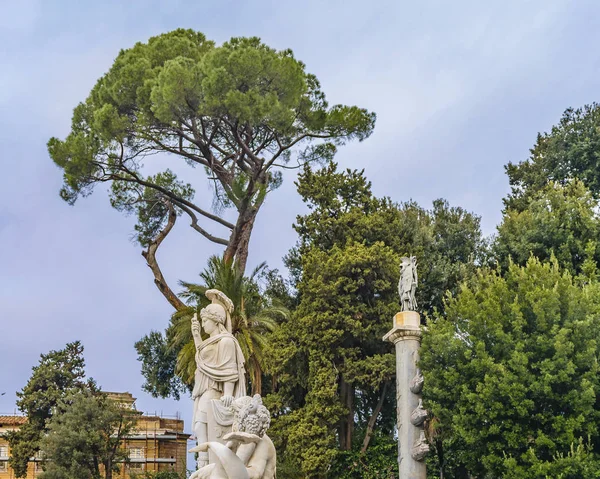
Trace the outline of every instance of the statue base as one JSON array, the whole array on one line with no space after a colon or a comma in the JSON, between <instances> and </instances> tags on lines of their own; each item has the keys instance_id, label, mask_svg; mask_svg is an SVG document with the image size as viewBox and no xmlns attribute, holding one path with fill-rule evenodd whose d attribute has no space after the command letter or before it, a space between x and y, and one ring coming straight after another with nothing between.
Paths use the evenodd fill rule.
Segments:
<instances>
[{"instance_id":1,"label":"statue base","mask_svg":"<svg viewBox=\"0 0 600 479\"><path fill-rule=\"evenodd\" d=\"M408 328L412 327L419 328L421 323L420 318L420 314L414 311L404 311L397 313L394 317L394 326L402 328Z\"/></svg>"}]
</instances>

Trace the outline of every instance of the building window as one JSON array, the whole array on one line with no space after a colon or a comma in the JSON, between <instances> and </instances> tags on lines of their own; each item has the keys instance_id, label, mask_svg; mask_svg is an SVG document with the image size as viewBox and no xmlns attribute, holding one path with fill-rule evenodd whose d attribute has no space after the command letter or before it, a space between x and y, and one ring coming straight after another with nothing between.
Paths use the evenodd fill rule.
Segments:
<instances>
[{"instance_id":1,"label":"building window","mask_svg":"<svg viewBox=\"0 0 600 479\"><path fill-rule=\"evenodd\" d=\"M0 461L0 472L6 472L8 469L8 462L6 461Z\"/></svg>"},{"instance_id":2,"label":"building window","mask_svg":"<svg viewBox=\"0 0 600 479\"><path fill-rule=\"evenodd\" d=\"M8 446L0 446L0 458L7 458L8 456Z\"/></svg>"},{"instance_id":3,"label":"building window","mask_svg":"<svg viewBox=\"0 0 600 479\"><path fill-rule=\"evenodd\" d=\"M128 466L129 470L139 472L144 470L144 463L130 463Z\"/></svg>"},{"instance_id":4,"label":"building window","mask_svg":"<svg viewBox=\"0 0 600 479\"><path fill-rule=\"evenodd\" d=\"M144 448L129 448L129 455L130 459L144 459L145 457L145 453Z\"/></svg>"},{"instance_id":5,"label":"building window","mask_svg":"<svg viewBox=\"0 0 600 479\"><path fill-rule=\"evenodd\" d=\"M42 463L40 462L35 462L35 466L34 469L35 475L37 475L43 472Z\"/></svg>"}]
</instances>

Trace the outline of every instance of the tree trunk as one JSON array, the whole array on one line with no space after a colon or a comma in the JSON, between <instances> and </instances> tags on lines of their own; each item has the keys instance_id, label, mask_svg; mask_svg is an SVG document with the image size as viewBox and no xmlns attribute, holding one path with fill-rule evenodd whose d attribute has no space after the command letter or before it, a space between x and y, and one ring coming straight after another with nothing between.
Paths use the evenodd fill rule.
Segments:
<instances>
[{"instance_id":1,"label":"tree trunk","mask_svg":"<svg viewBox=\"0 0 600 479\"><path fill-rule=\"evenodd\" d=\"M257 199L253 205L250 200L245 200L238 210L239 215L235 225L231 233L228 245L223 256L225 260L231 260L235 258L239 271L244 273L248 256L249 242L256 217L264 201L264 195L261 199ZM248 199L252 196L248 192ZM260 183L265 187L265 183ZM259 190L254 189L255 193ZM258 188L261 187L254 185Z\"/></svg>"},{"instance_id":2,"label":"tree trunk","mask_svg":"<svg viewBox=\"0 0 600 479\"><path fill-rule=\"evenodd\" d=\"M382 408L389 383L387 381L383 384L380 397L376 406L372 414L369 419L366 432L361 450L361 453L365 453L368 447L371 438L373 434L374 429L377 418Z\"/></svg>"},{"instance_id":3,"label":"tree trunk","mask_svg":"<svg viewBox=\"0 0 600 479\"><path fill-rule=\"evenodd\" d=\"M249 242L255 219L259 210L259 206L250 207L241 212L234 228L231 233L228 245L224 254L224 258L227 262L236 259L238 268L241 272L245 271L248 254Z\"/></svg>"},{"instance_id":4,"label":"tree trunk","mask_svg":"<svg viewBox=\"0 0 600 479\"><path fill-rule=\"evenodd\" d=\"M186 306L169 287L156 260L156 253L159 246L173 228L176 220L176 212L172 204L165 200L169 210L168 220L165 227L149 245L147 250L142 252L142 256L146 259L147 264L154 274L154 281L159 290L171 305L178 311L183 310Z\"/></svg>"},{"instance_id":5,"label":"tree trunk","mask_svg":"<svg viewBox=\"0 0 600 479\"><path fill-rule=\"evenodd\" d=\"M113 460L109 459L106 461L105 468L105 479L112 479L113 474L112 467L112 461Z\"/></svg>"},{"instance_id":6,"label":"tree trunk","mask_svg":"<svg viewBox=\"0 0 600 479\"><path fill-rule=\"evenodd\" d=\"M257 210L253 216L251 220L246 223L243 228L240 235L240 239L235 255L238 262L239 267L241 271L245 271L248 256L249 248L249 243L254 224L256 218Z\"/></svg>"},{"instance_id":7,"label":"tree trunk","mask_svg":"<svg viewBox=\"0 0 600 479\"><path fill-rule=\"evenodd\" d=\"M354 388L352 384L346 382L342 376L340 379L340 398L347 410L347 414L341 418L339 430L339 434L340 448L343 450L350 450L352 446L352 439L354 427Z\"/></svg>"},{"instance_id":8,"label":"tree trunk","mask_svg":"<svg viewBox=\"0 0 600 479\"><path fill-rule=\"evenodd\" d=\"M251 383L251 395L260 394L262 397L262 370L258 361L254 357L253 362L254 363L253 370L253 375Z\"/></svg>"},{"instance_id":9,"label":"tree trunk","mask_svg":"<svg viewBox=\"0 0 600 479\"><path fill-rule=\"evenodd\" d=\"M436 450L438 458L439 470L440 475L440 479L444 479L444 460L443 441L438 439L437 441L436 439Z\"/></svg>"},{"instance_id":10,"label":"tree trunk","mask_svg":"<svg viewBox=\"0 0 600 479\"><path fill-rule=\"evenodd\" d=\"M92 477L96 478L100 478L100 470L99 461L97 456L94 456L93 461L93 466L91 467L92 473Z\"/></svg>"}]
</instances>

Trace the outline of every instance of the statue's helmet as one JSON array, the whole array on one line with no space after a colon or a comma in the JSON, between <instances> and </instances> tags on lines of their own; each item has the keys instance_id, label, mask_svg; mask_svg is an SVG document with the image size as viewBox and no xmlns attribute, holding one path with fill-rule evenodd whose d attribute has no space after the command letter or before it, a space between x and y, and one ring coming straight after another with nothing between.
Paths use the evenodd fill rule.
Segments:
<instances>
[{"instance_id":1,"label":"statue's helmet","mask_svg":"<svg viewBox=\"0 0 600 479\"><path fill-rule=\"evenodd\" d=\"M212 320L216 323L220 324L225 325L227 316L225 309L223 306L217 303L211 303L200 311L200 315L202 319Z\"/></svg>"}]
</instances>

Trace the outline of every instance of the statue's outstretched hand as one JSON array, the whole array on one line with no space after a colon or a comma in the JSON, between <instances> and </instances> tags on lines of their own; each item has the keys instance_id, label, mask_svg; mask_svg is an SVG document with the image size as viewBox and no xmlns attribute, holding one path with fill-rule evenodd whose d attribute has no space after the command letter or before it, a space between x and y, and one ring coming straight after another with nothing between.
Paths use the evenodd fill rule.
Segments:
<instances>
[{"instance_id":1,"label":"statue's outstretched hand","mask_svg":"<svg viewBox=\"0 0 600 479\"><path fill-rule=\"evenodd\" d=\"M207 452L209 448L209 446L208 442L203 442L205 443L201 443L194 447L188 450L189 453L200 452Z\"/></svg>"},{"instance_id":2,"label":"statue's outstretched hand","mask_svg":"<svg viewBox=\"0 0 600 479\"><path fill-rule=\"evenodd\" d=\"M243 432L231 432L223 435L223 440L228 441L235 441L244 444L258 443L261 439L260 436L254 434Z\"/></svg>"},{"instance_id":3,"label":"statue's outstretched hand","mask_svg":"<svg viewBox=\"0 0 600 479\"><path fill-rule=\"evenodd\" d=\"M199 469L192 474L189 479L209 479L215 466L214 464L209 464Z\"/></svg>"},{"instance_id":4,"label":"statue's outstretched hand","mask_svg":"<svg viewBox=\"0 0 600 479\"><path fill-rule=\"evenodd\" d=\"M224 406L228 408L231 407L232 404L234 400L234 397L230 395L223 395L220 399Z\"/></svg>"}]
</instances>

